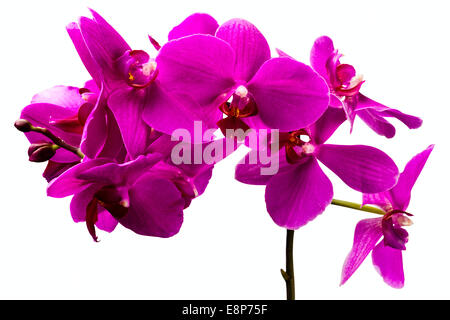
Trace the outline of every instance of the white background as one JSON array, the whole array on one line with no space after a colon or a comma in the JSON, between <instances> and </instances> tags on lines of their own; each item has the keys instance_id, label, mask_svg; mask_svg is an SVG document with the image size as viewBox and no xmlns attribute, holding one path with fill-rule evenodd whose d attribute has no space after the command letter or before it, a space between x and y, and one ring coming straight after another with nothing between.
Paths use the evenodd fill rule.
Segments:
<instances>
[{"instance_id":1,"label":"white background","mask_svg":"<svg viewBox=\"0 0 450 320\"><path fill-rule=\"evenodd\" d=\"M370 256L344 287L339 285L342 264L352 244L354 227L358 221L371 215L348 209L331 207L321 216L297 232L295 238L295 264L298 299L450 299L449 201L449 75L449 6L447 1L241 1L148 1L3 1L0 10L1 49L0 54L1 125L0 298L65 299L285 299L285 287L279 271L284 265L285 231L274 224L265 209L264 187L242 185L234 180L234 165L245 153L244 148L218 165L207 191L185 211L185 222L179 234L170 239L142 237L120 226L111 234L99 231L100 243L94 243L83 224L75 224L70 217L69 199L46 198L46 181L40 176L45 165L29 163L26 154L28 143L23 135L14 129L13 124L34 93L58 84L81 86L88 77L65 31L65 25L88 13L87 6L97 10L120 32L133 48L152 51L146 37L149 33L163 44L171 28L193 12L208 12L221 23L233 17L244 18L254 23L265 35L273 50L277 47L305 62L309 62L309 50L315 38L326 33L345 56L341 61L353 64L366 80L361 91L375 100L423 118L425 124L418 130L409 130L397 121L397 136L390 140L377 136L358 120L350 137L348 124L343 125L330 142L344 144L368 144L382 149L394 159L401 170L409 159L432 143L437 144L414 189L409 211L414 214L414 225L408 229L410 238L404 257L406 283L404 289L398 290L387 287L372 266ZM330 173L336 198L360 202L360 195L346 186Z\"/></svg>"}]
</instances>

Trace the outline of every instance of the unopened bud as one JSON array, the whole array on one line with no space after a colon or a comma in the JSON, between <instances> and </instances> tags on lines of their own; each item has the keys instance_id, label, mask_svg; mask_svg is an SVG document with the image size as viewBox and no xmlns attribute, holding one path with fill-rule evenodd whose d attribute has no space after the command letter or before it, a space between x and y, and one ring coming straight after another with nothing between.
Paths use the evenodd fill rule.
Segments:
<instances>
[{"instance_id":1,"label":"unopened bud","mask_svg":"<svg viewBox=\"0 0 450 320\"><path fill-rule=\"evenodd\" d=\"M22 132L29 132L32 130L32 126L30 122L28 120L22 119L16 120L14 126L17 127L15 128Z\"/></svg>"},{"instance_id":2,"label":"unopened bud","mask_svg":"<svg viewBox=\"0 0 450 320\"><path fill-rule=\"evenodd\" d=\"M29 160L29 161L34 162L44 162L49 160L55 155L56 151L59 147L53 144L45 142L41 143L37 143L31 144L28 150Z\"/></svg>"}]
</instances>

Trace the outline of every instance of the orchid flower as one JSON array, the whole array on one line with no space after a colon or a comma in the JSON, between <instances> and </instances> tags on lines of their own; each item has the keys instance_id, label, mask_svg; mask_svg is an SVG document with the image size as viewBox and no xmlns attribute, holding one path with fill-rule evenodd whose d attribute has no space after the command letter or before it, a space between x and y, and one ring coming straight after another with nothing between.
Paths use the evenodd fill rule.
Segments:
<instances>
[{"instance_id":1,"label":"orchid flower","mask_svg":"<svg viewBox=\"0 0 450 320\"><path fill-rule=\"evenodd\" d=\"M268 212L277 225L290 229L297 229L313 219L325 210L332 200L333 194L332 183L319 166L318 160L336 174L342 181L355 190L367 193L374 193L388 190L394 186L398 178L398 168L390 157L383 152L375 148L362 145L353 145L349 146L324 144L346 117L337 109L329 107L322 117L311 127L290 132L280 133L280 149L272 156L271 161L279 161L279 171L274 175L261 175L261 168L267 166L260 162L252 165L250 159L255 158L258 150L253 150L237 165L235 174L238 181L249 184L266 185L265 198Z\"/></svg>"},{"instance_id":2,"label":"orchid flower","mask_svg":"<svg viewBox=\"0 0 450 320\"><path fill-rule=\"evenodd\" d=\"M71 213L75 222L86 222L87 227L93 239L97 240L95 226L109 232L113 231L118 223L141 235L163 237L170 237L176 234L179 230L183 221L183 209L189 206L192 199L199 195L196 185L197 182L203 190L211 175L202 175L200 179L191 178L181 170L162 161L161 154L156 153L145 156L140 156L136 159L122 164L114 163L109 160L100 158L83 162L73 167L51 182L48 187L47 192L49 196L59 198L74 195L71 202Z\"/></svg>"},{"instance_id":3,"label":"orchid flower","mask_svg":"<svg viewBox=\"0 0 450 320\"><path fill-rule=\"evenodd\" d=\"M282 58L271 58L268 43L259 30L250 22L240 19L233 19L219 26L214 36L202 34L189 35L170 41L161 48L156 60L161 72L158 78L164 86L182 94L192 96L201 106L202 118L209 128L219 127L224 133L227 129L270 128L278 128L282 130L292 130L309 125L320 117L328 106L329 94L326 84L311 68L292 59Z\"/></svg>"},{"instance_id":4,"label":"orchid flower","mask_svg":"<svg viewBox=\"0 0 450 320\"><path fill-rule=\"evenodd\" d=\"M36 94L32 99L31 104L25 107L21 113L21 119L27 120L31 125L41 127L51 131L56 135L68 143L74 146L79 147L81 143L83 131L88 117L96 103L95 98L89 94L89 89L66 86L56 86ZM47 167L44 172L43 176L49 181L76 164L80 161L80 157L63 148L58 148L51 154L47 157L37 157L35 152L33 160L33 152L35 148L44 145L53 146L53 142L48 137L36 132L29 131L24 134L32 145L29 150L30 160L41 161L49 160ZM89 82L85 84L89 86Z\"/></svg>"},{"instance_id":5,"label":"orchid flower","mask_svg":"<svg viewBox=\"0 0 450 320\"><path fill-rule=\"evenodd\" d=\"M384 118L392 117L396 118L405 124L408 128L413 129L419 128L423 121L417 117L403 113L398 110L390 108L371 99L359 92L364 82L362 76L356 74L355 68L349 64L344 64L339 61L342 56L334 47L333 42L328 36L322 36L316 40L312 48L310 59L312 68L322 76L326 80L331 92L330 106L343 109L351 125L351 131L356 116L358 116L373 130L378 134L391 139L395 134L395 127Z\"/></svg>"},{"instance_id":6,"label":"orchid flower","mask_svg":"<svg viewBox=\"0 0 450 320\"><path fill-rule=\"evenodd\" d=\"M157 64L145 51L132 49L112 26L107 23L99 14L92 10L93 19L81 17L79 23L72 23L67 26L67 30L81 59L98 86L104 88L105 103L113 113L118 124L128 153L132 159L143 154L154 129L169 134L179 128L185 128L193 132L193 125L195 120L202 120L200 116L195 112L196 104L189 96L183 95L176 96L161 86L158 78L161 73L161 69Z\"/></svg>"},{"instance_id":7,"label":"orchid flower","mask_svg":"<svg viewBox=\"0 0 450 320\"><path fill-rule=\"evenodd\" d=\"M359 267L371 251L372 253L372 261L376 269L387 284L395 288L402 288L404 285L404 276L402 256L402 251L406 250L406 244L408 240L408 232L402 228L411 225L410 213L406 212L411 198L411 191L429 156L435 146L432 145L411 159L407 164L404 170L400 175L399 180L395 187L387 191L373 194L363 194L363 204L373 204L383 209L385 213L383 217L361 220L357 225L355 231L353 246L344 263L342 274L341 286L347 281Z\"/></svg>"},{"instance_id":8,"label":"orchid flower","mask_svg":"<svg viewBox=\"0 0 450 320\"><path fill-rule=\"evenodd\" d=\"M161 178L155 173L150 170L158 161L159 157L155 155L150 155L146 157L142 156L135 160L124 164L116 164L103 159L97 159L84 162L67 171L50 183L47 190L49 196L58 198L74 195L71 202L71 213L75 222L85 221L88 229L93 239L97 239L94 225L103 230L111 232L116 226L118 222L140 234L158 236L171 236L177 232L182 222L182 211L184 207L184 201L181 194L172 182Z\"/></svg>"},{"instance_id":9,"label":"orchid flower","mask_svg":"<svg viewBox=\"0 0 450 320\"><path fill-rule=\"evenodd\" d=\"M115 29L95 11L91 10L92 18L84 17L68 25L66 29L81 60L92 78L81 87L57 86L35 95L14 126L26 135L31 144L28 150L30 162L48 162L43 175L48 180L47 195L56 198L71 197L70 210L74 222L84 222L90 235L97 242L97 229L112 232L119 223L139 235L167 238L178 234L184 219L184 211L208 186L215 165L244 143L253 148L236 167L235 176L238 181L254 185L265 185L266 210L276 224L286 229L286 270L280 270L287 286L287 299L295 299L293 251L294 231L316 218L330 204L381 214L380 218L362 220L357 224L352 249L345 262L342 273L342 285L347 281L371 251L374 264L386 283L398 289L404 285L402 254L408 240L408 233L403 227L411 224L411 214L406 212L413 187L433 148L429 147L409 161L401 175L393 160L381 150L369 146L327 144L328 140L342 123L349 119L351 132L357 115L376 132L389 138L395 136L395 128L384 118L395 117L411 129L420 127L423 120L383 105L364 96L360 91L364 82L351 65L339 62L341 58L330 37L317 38L311 51L311 67L296 60L279 50L280 57L272 58L267 40L254 24L242 19L232 19L220 25L212 16L202 13L192 14L170 30L166 44L161 45L149 35L150 44L157 50L152 58L146 51L133 49ZM333 185L319 163L331 170L350 188L363 193L363 205L333 199ZM225 136L216 140L213 132L219 128ZM260 132L255 136L247 135L250 128Z\"/></svg>"}]
</instances>

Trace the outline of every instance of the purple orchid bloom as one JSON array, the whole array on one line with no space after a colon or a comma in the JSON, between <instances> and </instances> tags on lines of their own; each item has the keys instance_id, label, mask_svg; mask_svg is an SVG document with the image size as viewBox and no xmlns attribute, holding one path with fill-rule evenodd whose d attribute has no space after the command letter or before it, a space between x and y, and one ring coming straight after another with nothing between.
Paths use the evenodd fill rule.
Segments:
<instances>
[{"instance_id":1,"label":"purple orchid bloom","mask_svg":"<svg viewBox=\"0 0 450 320\"><path fill-rule=\"evenodd\" d=\"M371 251L372 253L372 261L376 269L387 284L395 288L402 288L404 285L404 277L402 255L402 251L406 249L405 245L408 240L408 232L401 227L412 225L410 214L405 211L409 204L411 196L411 191L429 156L435 145L431 145L426 149L418 154L409 161L401 174L398 182L396 186L388 191L374 194L363 194L363 204L373 204L378 206L383 209L386 213L383 217L361 220L357 225L355 231L353 246L344 263L341 284L342 285L351 277Z\"/></svg>"},{"instance_id":2,"label":"purple orchid bloom","mask_svg":"<svg viewBox=\"0 0 450 320\"><path fill-rule=\"evenodd\" d=\"M22 110L20 118L29 121L32 125L48 129L53 133L68 143L76 147L80 146L82 140L82 136L85 124L90 114L96 103L95 98L91 96L89 89L64 86L56 86L35 95L32 99L31 104L27 106ZM56 177L69 168L79 163L80 158L67 150L60 148L51 157L45 170L43 176L49 181ZM25 135L32 145L37 145L45 143L50 145L53 144L50 139L39 133L33 132L26 132ZM86 86L91 85L87 81Z\"/></svg>"},{"instance_id":3,"label":"purple orchid bloom","mask_svg":"<svg viewBox=\"0 0 450 320\"><path fill-rule=\"evenodd\" d=\"M31 103L22 110L20 118L28 120L33 125L43 127L48 129L61 138L72 145L79 146L81 142L81 138L85 122L88 116L94 107L95 103L85 94L86 90L74 87L60 86L56 86L35 95L32 99ZM57 162L64 163L69 163L80 160L77 156L64 149L58 149L52 159ZM27 139L32 143L52 141L38 133L32 132L25 133Z\"/></svg>"},{"instance_id":4,"label":"purple orchid bloom","mask_svg":"<svg viewBox=\"0 0 450 320\"><path fill-rule=\"evenodd\" d=\"M271 161L279 161L279 172L273 175L261 175L261 169L270 165L261 163L251 164L250 159L257 159L257 150L253 150L237 165L235 174L238 181L249 184L260 185L266 185L265 198L268 212L277 225L290 229L297 229L312 220L324 210L331 203L333 195L333 186L318 164L318 160L331 170L349 186L355 190L370 193L381 192L393 187L397 181L399 172L397 167L391 158L383 152L372 147L361 145L353 145L349 146L325 144L326 141L345 119L345 115L337 108L328 108L322 117L311 127L287 133L280 133L280 148L278 152L272 155Z\"/></svg>"},{"instance_id":5,"label":"purple orchid bloom","mask_svg":"<svg viewBox=\"0 0 450 320\"><path fill-rule=\"evenodd\" d=\"M417 117L403 113L398 110L390 108L371 99L360 93L360 88L364 82L361 76L357 75L353 66L348 64L342 64L339 59L343 56L334 48L333 42L328 36L322 36L316 40L312 48L310 59L312 68L322 76L326 80L331 91L330 106L340 108L344 110L351 125L351 131L356 116L358 116L373 130L378 134L391 139L395 134L395 127L384 118L391 117L396 118L405 124L408 128L413 129L419 128L423 121Z\"/></svg>"},{"instance_id":6,"label":"purple orchid bloom","mask_svg":"<svg viewBox=\"0 0 450 320\"><path fill-rule=\"evenodd\" d=\"M95 226L104 231L112 232L119 223L140 235L163 237L170 237L176 234L179 230L183 221L183 209L189 206L191 200L199 194L195 182L203 189L205 184L204 179L209 177L202 172L202 178L198 180L190 177L181 170L162 161L162 155L155 153L145 156L141 156L134 160L121 164L116 163L106 159L95 159L81 163L65 172L49 184L47 191L49 196L59 198L74 195L71 202L71 213L75 222L86 222L87 227L93 239L97 240Z\"/></svg>"},{"instance_id":7,"label":"purple orchid bloom","mask_svg":"<svg viewBox=\"0 0 450 320\"><path fill-rule=\"evenodd\" d=\"M189 35L170 41L161 48L155 60L161 70L158 78L164 86L182 94L192 96L201 106L201 117L209 128L219 127L224 133L226 129L275 128L287 131L307 126L317 120L326 109L329 101L329 91L325 82L308 66L289 58L271 58L267 41L257 28L249 22L241 19L233 19L219 26L214 36L202 34ZM209 29L211 33L214 27L212 22Z\"/></svg>"},{"instance_id":8,"label":"purple orchid bloom","mask_svg":"<svg viewBox=\"0 0 450 320\"><path fill-rule=\"evenodd\" d=\"M55 135L74 147L79 147L86 156L90 158L101 157L123 159L124 149L118 126L112 113L106 106L101 92L92 80L85 83L83 88L56 86L35 95L32 99L31 104L22 109L21 118L27 120L33 125L48 129ZM50 161L49 166L43 176L50 181L56 174L80 161L78 156L60 147ZM48 138L39 133L33 132L24 133L32 144L50 142Z\"/></svg>"},{"instance_id":9,"label":"purple orchid bloom","mask_svg":"<svg viewBox=\"0 0 450 320\"><path fill-rule=\"evenodd\" d=\"M81 17L79 23L72 23L67 26L67 30L86 68L90 73L97 85L103 89L105 103L114 115L120 129L129 156L133 159L145 153L145 149L148 144L154 130L170 134L176 129L185 128L193 132L194 120L202 120L200 115L195 111L197 104L189 96L169 94L168 90L162 87L158 78L161 73L161 69L154 60L145 52L141 50L133 50L117 32L95 11L91 10L94 19Z\"/></svg>"},{"instance_id":10,"label":"purple orchid bloom","mask_svg":"<svg viewBox=\"0 0 450 320\"><path fill-rule=\"evenodd\" d=\"M170 237L177 233L183 221L183 209L187 208L193 199L201 195L205 190L211 178L214 165L223 159L217 156L212 162L195 164L193 150L196 146L183 142L183 151L189 152L190 163L174 164L171 157L172 148L181 142L171 140L171 136L160 133L160 136L147 146L147 154L123 163L111 158L102 158L88 159L65 172L49 184L47 195L58 198L73 195L71 206L72 216L75 222L85 222L92 237L96 240L95 226L104 231L112 232L118 223L142 235L162 237ZM222 150L228 143L226 139L218 139L201 145L201 151L210 148L216 151L220 145ZM240 145L235 145L233 151Z\"/></svg>"}]
</instances>

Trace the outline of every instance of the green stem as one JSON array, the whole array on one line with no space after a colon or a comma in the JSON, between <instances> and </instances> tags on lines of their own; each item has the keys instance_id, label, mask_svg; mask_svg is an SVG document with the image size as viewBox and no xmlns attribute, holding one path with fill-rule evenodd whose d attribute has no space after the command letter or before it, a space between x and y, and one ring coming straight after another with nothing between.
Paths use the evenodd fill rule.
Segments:
<instances>
[{"instance_id":1,"label":"green stem","mask_svg":"<svg viewBox=\"0 0 450 320\"><path fill-rule=\"evenodd\" d=\"M378 214L380 215L384 215L386 213L382 209L372 206L365 205L363 206L360 204L343 200L333 199L331 203L331 204L344 207L367 212Z\"/></svg>"},{"instance_id":2,"label":"green stem","mask_svg":"<svg viewBox=\"0 0 450 320\"><path fill-rule=\"evenodd\" d=\"M286 272L282 268L281 271L282 275L286 283L287 300L295 300L295 286L294 267L293 254L293 250L294 230L287 230L286 243Z\"/></svg>"}]
</instances>

